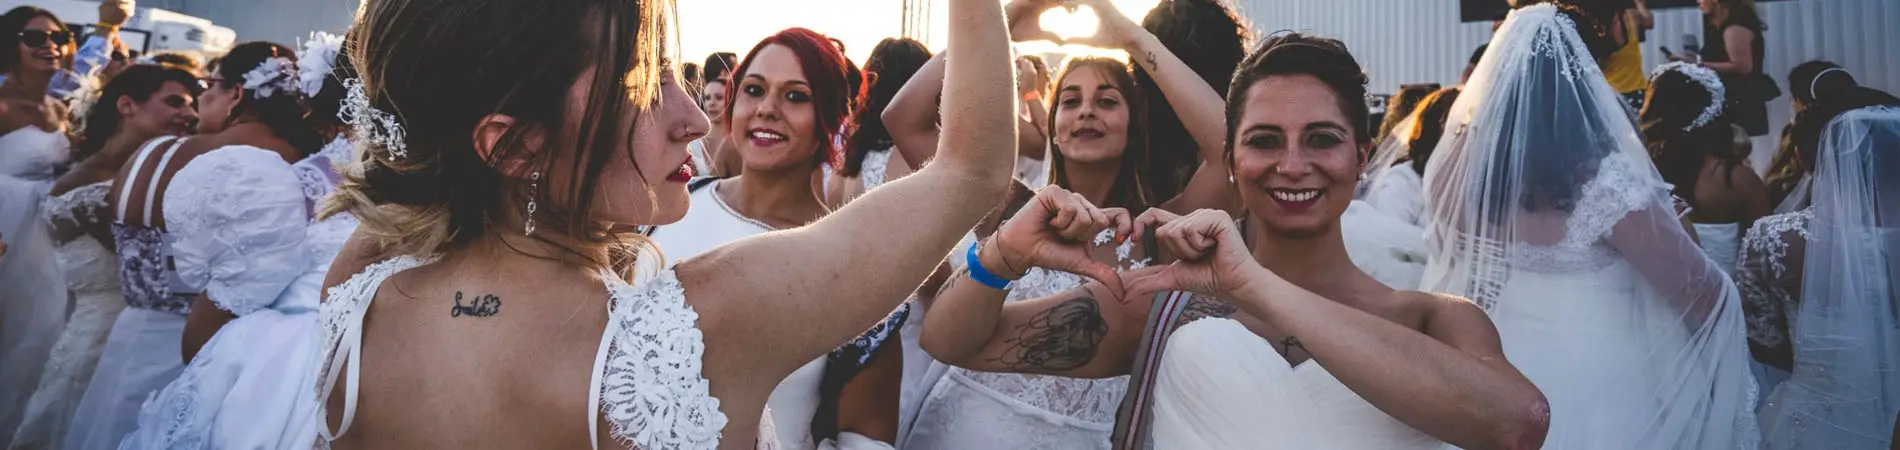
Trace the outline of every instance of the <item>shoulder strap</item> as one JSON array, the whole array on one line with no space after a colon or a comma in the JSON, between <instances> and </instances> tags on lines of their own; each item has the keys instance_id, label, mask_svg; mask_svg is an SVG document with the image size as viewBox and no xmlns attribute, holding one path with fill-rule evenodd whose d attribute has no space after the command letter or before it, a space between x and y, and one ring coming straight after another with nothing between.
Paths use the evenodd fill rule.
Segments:
<instances>
[{"instance_id":1,"label":"shoulder strap","mask_svg":"<svg viewBox=\"0 0 1900 450\"><path fill-rule=\"evenodd\" d=\"M147 225L156 223L152 216L159 185L164 176L164 172L170 161L176 154L178 149L182 146L184 139L172 140L170 145L154 168L149 184L145 192L145 199L142 218Z\"/></svg>"},{"instance_id":2,"label":"shoulder strap","mask_svg":"<svg viewBox=\"0 0 1900 450\"><path fill-rule=\"evenodd\" d=\"M1152 422L1152 392L1157 371L1171 331L1167 328L1177 321L1186 308L1193 295L1177 291L1156 294L1138 349L1125 395L1119 409L1111 443L1115 450L1142 450L1147 437L1146 433ZM1153 258L1160 253L1154 238L1155 230L1151 228L1144 235L1143 244L1146 254Z\"/></svg>"},{"instance_id":3,"label":"shoulder strap","mask_svg":"<svg viewBox=\"0 0 1900 450\"><path fill-rule=\"evenodd\" d=\"M600 450L600 444L598 439L599 423L601 419L600 402L603 392L605 371L614 337L618 335L621 328L616 312L624 304L616 296L612 295L613 287L609 286L608 320L596 353L590 376L587 407L589 439L592 450ZM602 272L603 280L613 280L614 273Z\"/></svg>"},{"instance_id":4,"label":"shoulder strap","mask_svg":"<svg viewBox=\"0 0 1900 450\"><path fill-rule=\"evenodd\" d=\"M164 137L149 141L136 152L132 162L130 175L123 186L118 186L119 194L119 200L117 204L117 216L122 221L133 190L137 176L141 171L146 161L156 147L166 144L176 137Z\"/></svg>"},{"instance_id":5,"label":"shoulder strap","mask_svg":"<svg viewBox=\"0 0 1900 450\"><path fill-rule=\"evenodd\" d=\"M360 389L362 324L381 284L393 275L429 262L412 257L399 257L371 265L344 283L331 288L320 318L324 326L326 345L333 349L323 363L318 405L325 405L342 373L337 370L340 360L347 358L347 378L344 385L345 393L343 416L335 433L330 429L327 417L317 417L323 422L319 430L323 442L333 441L347 433L353 421Z\"/></svg>"}]
</instances>

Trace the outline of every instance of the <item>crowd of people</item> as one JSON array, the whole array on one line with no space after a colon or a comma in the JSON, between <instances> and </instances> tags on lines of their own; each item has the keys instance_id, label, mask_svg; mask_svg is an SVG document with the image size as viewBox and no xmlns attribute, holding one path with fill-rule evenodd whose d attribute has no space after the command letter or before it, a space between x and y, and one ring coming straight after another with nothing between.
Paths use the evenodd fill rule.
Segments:
<instances>
[{"instance_id":1,"label":"crowd of people","mask_svg":"<svg viewBox=\"0 0 1900 450\"><path fill-rule=\"evenodd\" d=\"M1900 183L1900 98L1859 84L1847 66L1819 60L1796 67L1785 82L1796 111L1768 168L1752 168L1753 137L1767 134L1766 101L1784 91L1761 70L1763 21L1750 0L1701 0L1709 40L1702 54L1644 70L1639 46L1653 19L1642 1L1516 0L1456 86L1405 84L1378 117L1368 101L1368 74L1344 41L1293 31L1256 36L1225 0L1165 0L1139 21L1101 0L950 0L948 45L938 52L911 38L885 38L860 65L836 39L803 27L773 32L747 51L675 62L670 2L368 0L345 36L315 33L296 46L248 41L204 63L180 53L135 57L115 35L132 8L109 0L83 42L49 11L21 6L0 17L0 116L0 448L30 449L325 448L957 449L1526 448L1581 449L1886 449L1900 437ZM1077 41L1127 57L1018 55L1014 43L1056 38L1037 20L1046 10L1083 6L1098 13L1097 35Z\"/></svg>"}]
</instances>

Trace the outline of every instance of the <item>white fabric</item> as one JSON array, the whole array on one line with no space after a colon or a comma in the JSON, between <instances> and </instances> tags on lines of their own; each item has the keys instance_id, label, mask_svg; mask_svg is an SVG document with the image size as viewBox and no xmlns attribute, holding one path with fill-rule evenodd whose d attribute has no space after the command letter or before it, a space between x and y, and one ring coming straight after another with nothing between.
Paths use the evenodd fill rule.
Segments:
<instances>
[{"instance_id":1,"label":"white fabric","mask_svg":"<svg viewBox=\"0 0 1900 450\"><path fill-rule=\"evenodd\" d=\"M1805 209L1792 212L1772 215L1757 220L1743 239L1742 253L1734 277L1745 304L1748 337L1752 344L1766 348L1776 348L1788 345L1789 335L1786 327L1797 317L1802 277L1799 270L1803 259L1789 256L1790 249L1797 246L1804 250L1809 236L1808 227L1813 218L1812 210ZM1788 371L1755 361L1752 365L1761 392L1773 392L1774 388L1791 375ZM1761 395L1761 403L1765 403L1768 395Z\"/></svg>"},{"instance_id":2,"label":"white fabric","mask_svg":"<svg viewBox=\"0 0 1900 450\"><path fill-rule=\"evenodd\" d=\"M860 176L864 189L868 191L881 185L886 182L889 162L894 154L894 149L886 149L884 150L867 152L861 167Z\"/></svg>"},{"instance_id":3,"label":"white fabric","mask_svg":"<svg viewBox=\"0 0 1900 450\"><path fill-rule=\"evenodd\" d=\"M1358 268L1389 287L1401 290L1418 290L1425 270L1429 252L1425 245L1423 229L1401 221L1379 211L1361 201L1353 201L1340 219L1342 236L1349 257Z\"/></svg>"},{"instance_id":4,"label":"white fabric","mask_svg":"<svg viewBox=\"0 0 1900 450\"><path fill-rule=\"evenodd\" d=\"M1678 220L1666 185L1650 162L1627 108L1605 79L1567 16L1548 3L1514 10L1498 32L1449 116L1448 134L1423 177L1429 203L1427 237L1433 252L1424 285L1427 290L1467 296L1485 309L1498 327L1506 356L1545 394L1553 410L1545 448L1716 449L1754 448L1760 436L1752 411L1757 389L1749 372L1739 296L1727 277L1698 248Z\"/></svg>"},{"instance_id":5,"label":"white fabric","mask_svg":"<svg viewBox=\"0 0 1900 450\"><path fill-rule=\"evenodd\" d=\"M0 236L9 246L8 254L0 258L0 309L0 408L0 443L7 442L21 421L24 405L39 383L47 357L65 323L69 300L55 255L55 245L41 220L40 205L46 198L56 167L65 163L70 147L63 134L28 127L0 136Z\"/></svg>"},{"instance_id":6,"label":"white fabric","mask_svg":"<svg viewBox=\"0 0 1900 450\"><path fill-rule=\"evenodd\" d=\"M55 255L73 298L73 310L51 351L37 388L25 405L24 416L9 448L61 448L78 403L92 377L112 324L126 306L118 279L116 255L92 236L82 234L70 241L56 245ZM80 187L59 195L49 197L42 206L42 212L48 220L78 225L82 221L105 220L110 213L105 203L112 184L109 180Z\"/></svg>"},{"instance_id":7,"label":"white fabric","mask_svg":"<svg viewBox=\"0 0 1900 450\"><path fill-rule=\"evenodd\" d=\"M1384 168L1366 192L1365 202L1379 211L1415 227L1423 227L1425 203L1424 193L1420 175L1407 163Z\"/></svg>"},{"instance_id":8,"label":"white fabric","mask_svg":"<svg viewBox=\"0 0 1900 450\"><path fill-rule=\"evenodd\" d=\"M691 206L680 221L657 228L649 235L663 252L666 267L671 267L681 261L697 256L720 246L744 238L773 231L771 227L761 222L744 217L721 199L716 191L723 181L713 181L691 193L689 201Z\"/></svg>"},{"instance_id":9,"label":"white fabric","mask_svg":"<svg viewBox=\"0 0 1900 450\"><path fill-rule=\"evenodd\" d=\"M1272 345L1231 319L1204 319L1181 327L1173 333L1156 376L1152 449L1248 449L1271 448L1327 450L1388 449L1437 449L1445 444L1392 418L1343 385L1315 360L1291 367Z\"/></svg>"},{"instance_id":10,"label":"white fabric","mask_svg":"<svg viewBox=\"0 0 1900 450\"><path fill-rule=\"evenodd\" d=\"M708 139L703 138L689 143L689 150L691 154L692 162L698 175L704 176L712 174L713 158L713 154L704 147Z\"/></svg>"},{"instance_id":11,"label":"white fabric","mask_svg":"<svg viewBox=\"0 0 1900 450\"><path fill-rule=\"evenodd\" d=\"M303 190L293 169L276 152L248 146L230 146L201 155L178 171L163 194L166 206L163 212L172 241L171 248L177 277L190 292L202 292L219 308L241 316L269 307L298 275L307 270L306 228L309 223Z\"/></svg>"},{"instance_id":12,"label":"white fabric","mask_svg":"<svg viewBox=\"0 0 1900 450\"><path fill-rule=\"evenodd\" d=\"M1413 117L1408 116L1395 126L1393 130L1378 142L1362 171L1359 182L1355 188L1355 199L1366 200L1373 185L1381 183L1381 178L1390 173L1386 170L1398 164L1409 155L1408 140L1413 133L1416 123Z\"/></svg>"},{"instance_id":13,"label":"white fabric","mask_svg":"<svg viewBox=\"0 0 1900 450\"><path fill-rule=\"evenodd\" d=\"M1738 223L1707 224L1694 222L1693 226L1697 234L1698 243L1705 254L1725 273L1735 274L1737 260L1739 256L1742 235L1743 231Z\"/></svg>"},{"instance_id":14,"label":"white fabric","mask_svg":"<svg viewBox=\"0 0 1900 450\"><path fill-rule=\"evenodd\" d=\"M978 372L960 368L949 368L943 376L936 378L914 416L915 422L900 446L906 450L1035 448L1040 449L1108 449L1115 415L1127 386L1127 376L1104 379L1083 379L1038 375ZM1013 284L1006 301L1019 301L1049 296L1081 286L1082 277L1069 273L1031 269L1027 275Z\"/></svg>"},{"instance_id":15,"label":"white fabric","mask_svg":"<svg viewBox=\"0 0 1900 450\"><path fill-rule=\"evenodd\" d=\"M603 332L603 349L594 363L595 378L590 395L599 412L587 411L590 418L603 417L619 444L644 449L716 449L727 420L702 373L704 345L702 332L697 328L698 314L685 302L685 290L669 268L636 287L606 273L601 274L610 296L609 325ZM325 417L322 406L343 376L342 363L348 361L342 424L336 431L322 425L319 436L327 442L345 434L354 418L360 378L363 321L378 288L390 275L427 263L413 257L401 257L371 265L331 291L329 300L321 306L322 342L316 417ZM761 421L760 448L775 448L769 415Z\"/></svg>"},{"instance_id":16,"label":"white fabric","mask_svg":"<svg viewBox=\"0 0 1900 450\"><path fill-rule=\"evenodd\" d=\"M1035 159L1022 156L1018 156L1015 168L1015 178L1033 191L1049 184L1049 176L1046 159Z\"/></svg>"},{"instance_id":17,"label":"white fabric","mask_svg":"<svg viewBox=\"0 0 1900 450\"><path fill-rule=\"evenodd\" d=\"M820 357L807 363L784 378L772 392L767 403L779 444L784 450L810 450L816 448L810 432L811 424L820 403L819 386L824 376L827 358Z\"/></svg>"},{"instance_id":18,"label":"white fabric","mask_svg":"<svg viewBox=\"0 0 1900 450\"><path fill-rule=\"evenodd\" d=\"M1891 444L1895 414L1900 407L1900 288L1900 200L1900 180L1896 180L1891 168L1900 167L1900 108L1884 107L1851 111L1834 120L1826 128L1812 188L1812 216L1805 245L1800 298L1788 318L1794 353L1794 374L1771 394L1761 412L1766 449L1885 449Z\"/></svg>"},{"instance_id":19,"label":"white fabric","mask_svg":"<svg viewBox=\"0 0 1900 450\"><path fill-rule=\"evenodd\" d=\"M341 181L340 172L342 166L354 160L354 147L346 138L339 136L320 151L292 165L298 176L306 201L310 206L310 218L315 220L322 201L334 192ZM312 224L308 227L306 242L309 260L319 265L325 270L340 252L359 224L358 220L350 213L340 213Z\"/></svg>"},{"instance_id":20,"label":"white fabric","mask_svg":"<svg viewBox=\"0 0 1900 450\"><path fill-rule=\"evenodd\" d=\"M185 317L174 313L142 308L125 308L113 326L92 381L81 401L66 438L66 448L70 450L105 450L118 448L120 441L135 430L140 406L150 395L176 378L182 369L180 341L185 325Z\"/></svg>"}]
</instances>

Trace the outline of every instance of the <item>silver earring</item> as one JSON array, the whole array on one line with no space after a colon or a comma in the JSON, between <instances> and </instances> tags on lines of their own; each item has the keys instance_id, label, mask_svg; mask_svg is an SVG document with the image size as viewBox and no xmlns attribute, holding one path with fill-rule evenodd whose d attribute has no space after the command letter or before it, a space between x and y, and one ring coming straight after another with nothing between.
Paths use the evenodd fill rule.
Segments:
<instances>
[{"instance_id":1,"label":"silver earring","mask_svg":"<svg viewBox=\"0 0 1900 450\"><path fill-rule=\"evenodd\" d=\"M538 182L541 174L537 171L530 174L531 184L530 197L527 203L527 217L525 225L525 234L530 236L535 232L536 228L534 220L534 214L537 210Z\"/></svg>"}]
</instances>

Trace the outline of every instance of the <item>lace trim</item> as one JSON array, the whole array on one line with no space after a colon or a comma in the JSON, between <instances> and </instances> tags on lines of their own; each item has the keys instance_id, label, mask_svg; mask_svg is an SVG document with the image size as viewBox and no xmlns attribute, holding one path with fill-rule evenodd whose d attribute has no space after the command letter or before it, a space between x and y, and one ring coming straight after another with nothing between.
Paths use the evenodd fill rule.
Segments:
<instances>
[{"instance_id":1,"label":"lace trim","mask_svg":"<svg viewBox=\"0 0 1900 450\"><path fill-rule=\"evenodd\" d=\"M617 441L644 449L716 449L728 420L720 408L720 400L710 394L709 382L703 376L704 341L702 331L697 328L698 314L685 301L685 290L672 270L661 271L651 282L637 288L618 281L609 281L608 286L612 300L612 319L619 323L618 333L610 337L611 345L602 377L601 407Z\"/></svg>"},{"instance_id":2,"label":"lace trim","mask_svg":"<svg viewBox=\"0 0 1900 450\"><path fill-rule=\"evenodd\" d=\"M888 164L894 150L890 149L872 151L867 153L863 162L860 176L864 187L867 191L885 183Z\"/></svg>"},{"instance_id":3,"label":"lace trim","mask_svg":"<svg viewBox=\"0 0 1900 450\"><path fill-rule=\"evenodd\" d=\"M368 305L384 281L395 274L434 261L410 256L401 256L370 265L340 284L330 288L325 302L319 305L319 314L324 350L319 381L313 388L318 399L317 419L325 421L321 426L328 429L327 400L331 393L325 390L325 385L335 372L343 368L333 363L348 328L361 325L352 321L356 311ZM319 448L328 448L328 442L318 436ZM339 379L336 388L348 390L342 384L348 381ZM346 417L341 427L348 427L347 421L354 419Z\"/></svg>"},{"instance_id":4,"label":"lace trim","mask_svg":"<svg viewBox=\"0 0 1900 450\"><path fill-rule=\"evenodd\" d=\"M1786 259L1791 239L1810 239L1807 226L1813 218L1812 210L1801 211L1770 216L1757 221L1747 233L1744 239L1743 268L1738 268L1735 281L1743 296L1746 311L1753 312L1745 317L1749 339L1763 346L1777 347L1785 344L1789 339L1787 327L1791 325L1798 311L1796 301L1798 286L1783 285L1782 281L1787 277Z\"/></svg>"},{"instance_id":5,"label":"lace trim","mask_svg":"<svg viewBox=\"0 0 1900 450\"><path fill-rule=\"evenodd\" d=\"M81 215L94 219L103 217L108 207L107 195L111 192L112 180L107 180L86 185L59 195L50 196L43 200L41 209L42 217L50 222L60 220L71 221L76 223L85 222L80 219Z\"/></svg>"},{"instance_id":6,"label":"lace trim","mask_svg":"<svg viewBox=\"0 0 1900 450\"><path fill-rule=\"evenodd\" d=\"M1638 173L1643 169L1628 155L1619 153L1602 158L1598 174L1581 188L1581 200L1565 220L1563 238L1555 245L1537 245L1515 242L1510 244L1511 259L1527 270L1551 272L1581 271L1599 269L1615 262L1621 255L1606 242L1615 225L1629 214L1655 204L1668 195L1668 186Z\"/></svg>"}]
</instances>

